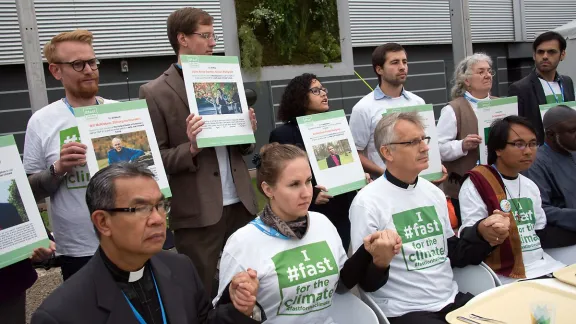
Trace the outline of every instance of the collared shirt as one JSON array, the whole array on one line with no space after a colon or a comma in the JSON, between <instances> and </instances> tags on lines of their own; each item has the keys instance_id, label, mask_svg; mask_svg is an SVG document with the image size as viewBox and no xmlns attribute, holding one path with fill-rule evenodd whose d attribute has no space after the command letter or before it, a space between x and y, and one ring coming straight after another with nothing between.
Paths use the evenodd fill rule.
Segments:
<instances>
[{"instance_id":1,"label":"collared shirt","mask_svg":"<svg viewBox=\"0 0 576 324\"><path fill-rule=\"evenodd\" d=\"M117 285L125 295L142 317L148 324L159 324L163 323L161 309L155 287L151 272L151 265L148 261L141 271L133 272L127 272L117 267L106 255L100 247L98 252L101 256L105 265L109 271Z\"/></svg>"},{"instance_id":2,"label":"collared shirt","mask_svg":"<svg viewBox=\"0 0 576 324\"><path fill-rule=\"evenodd\" d=\"M400 96L395 98L385 95L379 87L376 87L374 91L365 96L353 107L349 123L351 131L357 150L361 151L365 151L366 156L374 163L385 170L385 165L383 161L380 157L374 143L374 133L376 126L388 108L404 107L421 105L425 104L423 99L407 90L403 89Z\"/></svg>"}]
</instances>

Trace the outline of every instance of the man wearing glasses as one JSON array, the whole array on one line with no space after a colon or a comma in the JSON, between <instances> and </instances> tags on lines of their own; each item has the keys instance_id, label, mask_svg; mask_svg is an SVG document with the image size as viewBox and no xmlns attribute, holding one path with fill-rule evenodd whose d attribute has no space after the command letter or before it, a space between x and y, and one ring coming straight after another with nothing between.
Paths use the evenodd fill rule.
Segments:
<instances>
[{"instance_id":1,"label":"man wearing glasses","mask_svg":"<svg viewBox=\"0 0 576 324\"><path fill-rule=\"evenodd\" d=\"M50 196L51 225L57 244L57 252L60 256L62 276L66 280L86 264L97 249L98 243L89 219L89 214L84 198L90 176L86 163L86 148L80 141L74 112L75 108L109 103L113 101L97 97L99 76L99 62L95 55L92 45L93 36L91 32L84 30L76 30L55 35L44 47L44 55L49 64L49 69L54 78L62 82L65 94L64 98L58 100L39 110L30 118L26 132L23 163L36 199L40 200Z\"/></svg>"},{"instance_id":2,"label":"man wearing glasses","mask_svg":"<svg viewBox=\"0 0 576 324\"><path fill-rule=\"evenodd\" d=\"M546 226L546 216L543 209L539 190L535 183L520 173L530 168L536 156L538 146L535 128L526 118L512 115L492 123L487 141L488 155L488 165L480 165L471 170L463 184L459 196L462 220L461 235L474 230L473 226L491 215L502 215L508 219L511 225L506 233L498 229L486 239L490 242L502 243L484 260L499 276L503 284L522 279L531 279L547 275L565 266L544 252L542 248L557 247L559 229Z\"/></svg>"},{"instance_id":3,"label":"man wearing glasses","mask_svg":"<svg viewBox=\"0 0 576 324\"><path fill-rule=\"evenodd\" d=\"M166 216L170 210L170 203L165 200L151 171L143 164L122 162L107 167L96 173L90 181L86 193L86 203L90 212L88 218L93 224L100 244L97 252L83 270L48 297L33 315L31 322L35 324L54 323L227 323L259 323L262 315L259 307L255 307L259 283L254 270L243 271L235 275L229 284L227 293L214 310L202 286L200 279L191 261L185 256L162 250L166 234Z\"/></svg>"},{"instance_id":4,"label":"man wearing glasses","mask_svg":"<svg viewBox=\"0 0 576 324\"><path fill-rule=\"evenodd\" d=\"M432 183L418 176L421 171L428 168L428 144L431 138L425 135L423 122L417 113L389 113L379 121L375 129L374 138L379 155L386 163L384 174L357 194L350 209L351 231L353 251L363 244L363 237L377 230L389 229L398 232L402 240L402 253L395 255L390 264L390 275L386 284L376 292L371 293L392 324L405 323L445 323L445 315L467 303L474 296L460 293L453 277L452 267L463 267L470 264L479 264L499 242L487 240L499 230L503 240L507 235L509 220L501 215L494 215L476 223L460 237L456 237L451 227L444 193Z\"/></svg>"},{"instance_id":5,"label":"man wearing glasses","mask_svg":"<svg viewBox=\"0 0 576 324\"><path fill-rule=\"evenodd\" d=\"M219 255L227 239L230 235L253 219L257 211L255 195L251 184L251 180L243 156L253 152L253 145L239 145L200 149L197 145L196 137L202 130L204 123L201 117L190 113L180 60L180 55L212 55L219 37L214 34L213 17L201 9L187 7L177 10L169 16L167 22L168 38L178 58L178 63L173 64L158 78L140 87L140 98L146 99L152 119L153 126L173 195L173 202L170 220L170 228L174 230L177 251L190 257L197 269L208 294L212 291ZM253 130L256 131L256 121L254 113L250 108L250 116Z\"/></svg>"}]
</instances>

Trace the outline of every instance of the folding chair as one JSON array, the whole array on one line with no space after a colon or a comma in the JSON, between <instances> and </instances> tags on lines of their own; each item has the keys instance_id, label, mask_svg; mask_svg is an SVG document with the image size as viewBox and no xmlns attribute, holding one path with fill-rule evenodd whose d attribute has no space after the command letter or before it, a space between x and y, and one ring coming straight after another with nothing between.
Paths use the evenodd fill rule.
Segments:
<instances>
[{"instance_id":1,"label":"folding chair","mask_svg":"<svg viewBox=\"0 0 576 324\"><path fill-rule=\"evenodd\" d=\"M359 294L361 299L375 314L378 320L378 324L389 324L389 322L381 309L374 300L371 295L368 294L362 290L363 289L358 288Z\"/></svg>"},{"instance_id":2,"label":"folding chair","mask_svg":"<svg viewBox=\"0 0 576 324\"><path fill-rule=\"evenodd\" d=\"M545 249L544 252L546 253L556 260L568 265L576 264L576 245L571 246L558 248L553 248Z\"/></svg>"},{"instance_id":3,"label":"folding chair","mask_svg":"<svg viewBox=\"0 0 576 324\"><path fill-rule=\"evenodd\" d=\"M371 308L350 292L343 294L339 294L337 293L333 295L332 304L330 308L330 315L335 322L339 323L352 323L373 324L377 324L381 323L376 315Z\"/></svg>"},{"instance_id":4,"label":"folding chair","mask_svg":"<svg viewBox=\"0 0 576 324\"><path fill-rule=\"evenodd\" d=\"M500 281L490 268L484 264L478 265L470 265L463 268L453 268L454 279L457 283L460 292L474 294L472 295L477 295L485 291L501 285Z\"/></svg>"}]
</instances>

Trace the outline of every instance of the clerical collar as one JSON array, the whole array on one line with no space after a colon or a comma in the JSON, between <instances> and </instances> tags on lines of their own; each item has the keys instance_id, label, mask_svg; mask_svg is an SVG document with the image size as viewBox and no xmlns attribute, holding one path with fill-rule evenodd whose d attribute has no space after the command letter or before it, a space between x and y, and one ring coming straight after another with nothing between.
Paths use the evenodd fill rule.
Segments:
<instances>
[{"instance_id":1,"label":"clerical collar","mask_svg":"<svg viewBox=\"0 0 576 324\"><path fill-rule=\"evenodd\" d=\"M144 267L139 270L132 272L130 272L123 270L118 267L109 259L101 248L99 248L99 252L106 266L112 275L116 282L134 282L139 280L143 277L145 268L149 265L146 263Z\"/></svg>"},{"instance_id":2,"label":"clerical collar","mask_svg":"<svg viewBox=\"0 0 576 324\"><path fill-rule=\"evenodd\" d=\"M414 183L413 184L409 184L402 181L395 177L386 169L384 174L384 178L394 185L403 189L414 189L416 186L418 181L418 177L416 177L416 179Z\"/></svg>"}]
</instances>

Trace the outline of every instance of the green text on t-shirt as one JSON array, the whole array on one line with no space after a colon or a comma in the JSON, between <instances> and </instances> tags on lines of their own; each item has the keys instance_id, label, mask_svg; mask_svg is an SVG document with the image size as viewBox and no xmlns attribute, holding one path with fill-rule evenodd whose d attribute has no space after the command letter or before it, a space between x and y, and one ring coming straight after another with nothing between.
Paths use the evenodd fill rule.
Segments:
<instances>
[{"instance_id":1,"label":"green text on t-shirt","mask_svg":"<svg viewBox=\"0 0 576 324\"><path fill-rule=\"evenodd\" d=\"M533 206L533 201L529 198L515 198L511 200L511 204L512 212L516 221L521 241L521 247L523 252L526 252L539 249L541 248L540 240L535 231L536 217Z\"/></svg>"},{"instance_id":2,"label":"green text on t-shirt","mask_svg":"<svg viewBox=\"0 0 576 324\"><path fill-rule=\"evenodd\" d=\"M330 306L332 298L339 276L339 267L335 260L331 250L326 242L323 241L302 246L276 254L272 259L275 265L276 272L278 279L281 299L277 315L301 315L320 310Z\"/></svg>"},{"instance_id":3,"label":"green text on t-shirt","mask_svg":"<svg viewBox=\"0 0 576 324\"><path fill-rule=\"evenodd\" d=\"M435 266L441 264L446 261L447 250L445 244L443 226L439 219L434 206L427 206L409 210L392 215L393 221L397 231L402 239L402 247L403 257L408 271L419 270Z\"/></svg>"}]
</instances>

